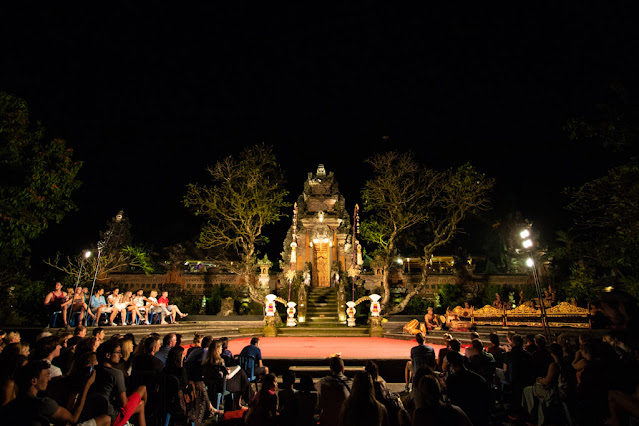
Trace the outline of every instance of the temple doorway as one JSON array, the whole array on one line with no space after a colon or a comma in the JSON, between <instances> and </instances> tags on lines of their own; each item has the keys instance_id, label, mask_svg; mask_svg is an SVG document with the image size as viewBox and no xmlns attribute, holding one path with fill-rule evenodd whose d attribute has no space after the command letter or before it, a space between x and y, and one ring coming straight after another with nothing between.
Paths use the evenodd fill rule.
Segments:
<instances>
[{"instance_id":1,"label":"temple doorway","mask_svg":"<svg viewBox=\"0 0 639 426\"><path fill-rule=\"evenodd\" d=\"M313 269L313 286L324 287L330 287L330 252L331 248L329 243L322 242L320 243L313 244L313 252L314 256Z\"/></svg>"}]
</instances>

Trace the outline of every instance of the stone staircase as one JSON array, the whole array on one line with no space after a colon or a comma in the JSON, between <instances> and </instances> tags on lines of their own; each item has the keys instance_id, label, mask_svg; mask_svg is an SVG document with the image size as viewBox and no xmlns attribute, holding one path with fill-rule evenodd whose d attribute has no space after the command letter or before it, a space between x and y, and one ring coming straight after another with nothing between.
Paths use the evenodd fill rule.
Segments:
<instances>
[{"instance_id":1,"label":"stone staircase","mask_svg":"<svg viewBox=\"0 0 639 426\"><path fill-rule=\"evenodd\" d=\"M278 330L278 336L318 336L361 337L368 336L369 332L368 327L347 327L346 323L339 321L338 313L337 294L335 288L329 287L314 287L309 292L307 296L307 305L306 320L304 323L300 323L295 327L283 327Z\"/></svg>"}]
</instances>

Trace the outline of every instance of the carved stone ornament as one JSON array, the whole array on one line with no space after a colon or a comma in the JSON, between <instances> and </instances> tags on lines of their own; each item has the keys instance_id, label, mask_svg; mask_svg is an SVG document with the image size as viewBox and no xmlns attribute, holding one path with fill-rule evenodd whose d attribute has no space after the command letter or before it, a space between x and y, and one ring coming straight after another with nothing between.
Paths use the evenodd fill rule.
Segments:
<instances>
[{"instance_id":1,"label":"carved stone ornament","mask_svg":"<svg viewBox=\"0 0 639 426\"><path fill-rule=\"evenodd\" d=\"M474 311L473 314L474 317L502 317L503 315L503 310L499 309L496 308L490 305L485 305L485 306L479 309Z\"/></svg>"},{"instance_id":2,"label":"carved stone ornament","mask_svg":"<svg viewBox=\"0 0 639 426\"><path fill-rule=\"evenodd\" d=\"M540 310L538 310L526 305L520 305L515 308L515 309L505 311L508 316L539 316L540 314Z\"/></svg>"},{"instance_id":3,"label":"carved stone ornament","mask_svg":"<svg viewBox=\"0 0 639 426\"><path fill-rule=\"evenodd\" d=\"M560 302L559 304L553 307L546 310L547 316L558 316L571 317L569 316L581 317L588 316L589 312L587 309L578 307L571 304L567 302Z\"/></svg>"}]
</instances>

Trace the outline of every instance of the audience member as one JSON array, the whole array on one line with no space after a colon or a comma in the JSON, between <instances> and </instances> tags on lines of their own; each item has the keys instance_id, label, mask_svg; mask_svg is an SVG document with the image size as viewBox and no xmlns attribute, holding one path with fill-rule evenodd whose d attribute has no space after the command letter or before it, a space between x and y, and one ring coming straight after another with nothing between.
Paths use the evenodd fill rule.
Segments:
<instances>
[{"instance_id":1,"label":"audience member","mask_svg":"<svg viewBox=\"0 0 639 426\"><path fill-rule=\"evenodd\" d=\"M277 398L275 391L277 384L276 376L268 373L263 376L261 389L252 399L249 405L249 409L246 414L245 420L245 424L251 426L267 426L276 424L277 406Z\"/></svg>"},{"instance_id":2,"label":"audience member","mask_svg":"<svg viewBox=\"0 0 639 426\"><path fill-rule=\"evenodd\" d=\"M86 381L73 412L69 412L66 408L59 406L56 401L48 397L39 397L38 394L46 391L50 380L49 364L42 360L33 360L20 370L17 375L18 397L5 406L0 411L0 418L7 424L17 425L28 424L41 424L43 419L50 423L76 423L85 405L86 397L89 390L96 378L95 373L91 374ZM109 425L109 419L102 416L97 416L92 424L101 425Z\"/></svg>"},{"instance_id":3,"label":"audience member","mask_svg":"<svg viewBox=\"0 0 639 426\"><path fill-rule=\"evenodd\" d=\"M533 354L538 348L536 344L535 343L535 335L533 334L527 334L525 337L525 344L524 349L530 353Z\"/></svg>"},{"instance_id":4,"label":"audience member","mask_svg":"<svg viewBox=\"0 0 639 426\"><path fill-rule=\"evenodd\" d=\"M491 332L489 336L490 346L486 348L486 351L492 355L498 365L501 365L503 362L503 355L505 351L500 345L500 341L499 337L496 332Z\"/></svg>"},{"instance_id":5,"label":"audience member","mask_svg":"<svg viewBox=\"0 0 639 426\"><path fill-rule=\"evenodd\" d=\"M150 314L160 314L161 319L160 324L168 324L165 319L170 313L166 307L159 304L157 300L157 291L152 290L148 298L145 299L147 303L146 308Z\"/></svg>"},{"instance_id":6,"label":"audience member","mask_svg":"<svg viewBox=\"0 0 639 426\"><path fill-rule=\"evenodd\" d=\"M137 414L137 425L146 426L145 408L147 397L146 386L139 386L127 396L124 377L120 370L113 368L114 365L120 362L121 348L117 342L110 340L100 345L97 351L97 359L98 363L95 384L91 391L91 401L90 412L96 410L102 411L106 406L106 413L111 417L112 425L117 426L126 424L133 414Z\"/></svg>"},{"instance_id":7,"label":"audience member","mask_svg":"<svg viewBox=\"0 0 639 426\"><path fill-rule=\"evenodd\" d=\"M294 372L288 369L282 376L282 386L278 393L278 422L280 426L296 426L297 410L297 392L294 388L296 377Z\"/></svg>"},{"instance_id":8,"label":"audience member","mask_svg":"<svg viewBox=\"0 0 639 426\"><path fill-rule=\"evenodd\" d=\"M494 372L496 367L495 361L492 355L484 350L484 347L480 339L473 340L470 348L468 348L469 360L468 366L470 370L475 372L484 378L488 383L492 384Z\"/></svg>"},{"instance_id":9,"label":"audience member","mask_svg":"<svg viewBox=\"0 0 639 426\"><path fill-rule=\"evenodd\" d=\"M62 376L62 372L60 368L52 364L53 359L60 355L61 346L58 337L50 336L37 341L33 352L31 355L32 360L46 360L49 364L50 379Z\"/></svg>"},{"instance_id":10,"label":"audience member","mask_svg":"<svg viewBox=\"0 0 639 426\"><path fill-rule=\"evenodd\" d=\"M512 349L504 355L502 368L496 369L496 374L500 382L511 386L511 405L516 409L521 404L521 396L524 388L533 384L536 377L534 363L531 354L523 348L524 341L520 335L514 335L511 339Z\"/></svg>"},{"instance_id":11,"label":"audience member","mask_svg":"<svg viewBox=\"0 0 639 426\"><path fill-rule=\"evenodd\" d=\"M389 420L386 408L375 397L375 393L372 379L369 373L360 371L356 374L352 384L352 390L350 394L343 404L338 425L345 426L389 426Z\"/></svg>"},{"instance_id":12,"label":"audience member","mask_svg":"<svg viewBox=\"0 0 639 426\"><path fill-rule=\"evenodd\" d=\"M572 373L570 366L563 358L563 349L558 343L552 343L550 349L550 353L553 358L553 362L548 367L547 374L543 377L538 377L535 384L523 389L523 393L522 404L532 418L537 420L538 424L545 424L547 414L550 407L558 404L562 396L568 394L571 380L570 376Z\"/></svg>"},{"instance_id":13,"label":"audience member","mask_svg":"<svg viewBox=\"0 0 639 426\"><path fill-rule=\"evenodd\" d=\"M177 341L177 337L175 333L170 333L165 335L163 339L163 343L159 350L155 353L155 357L161 361L164 367L166 364L166 360L169 352L172 348L176 346Z\"/></svg>"},{"instance_id":14,"label":"audience member","mask_svg":"<svg viewBox=\"0 0 639 426\"><path fill-rule=\"evenodd\" d=\"M56 281L54 290L48 293L44 301L44 306L47 308L49 316L51 316L56 312L61 312L64 327L68 326L67 325L67 308L72 304L72 299L68 297L67 293L62 290L62 284Z\"/></svg>"},{"instance_id":15,"label":"audience member","mask_svg":"<svg viewBox=\"0 0 639 426\"><path fill-rule=\"evenodd\" d=\"M253 337L250 342L250 345L244 347L240 353L240 355L246 355L253 356L254 360L255 360L254 373L258 377L264 374L269 374L269 370L268 367L264 366L263 363L261 351L259 347L260 341L259 337Z\"/></svg>"},{"instance_id":16,"label":"audience member","mask_svg":"<svg viewBox=\"0 0 639 426\"><path fill-rule=\"evenodd\" d=\"M412 348L410 354L411 360L406 363L405 370L405 378L406 382L405 385L406 391L410 390L409 386L412 374L419 368L422 366L427 366L432 369L435 367L435 354L433 348L424 344L424 336L422 333L418 333L415 337L417 345Z\"/></svg>"},{"instance_id":17,"label":"audience member","mask_svg":"<svg viewBox=\"0 0 639 426\"><path fill-rule=\"evenodd\" d=\"M489 425L491 396L489 383L480 375L466 368L462 355L458 353L451 352L448 357L448 361L450 368L450 373L446 380L447 395L451 403L459 406L466 413L468 417L475 426Z\"/></svg>"},{"instance_id":18,"label":"audience member","mask_svg":"<svg viewBox=\"0 0 639 426\"><path fill-rule=\"evenodd\" d=\"M298 426L317 426L318 394L315 390L312 377L307 373L300 374L299 389L296 395L297 413L295 424Z\"/></svg>"},{"instance_id":19,"label":"audience member","mask_svg":"<svg viewBox=\"0 0 639 426\"><path fill-rule=\"evenodd\" d=\"M442 425L471 426L473 425L462 409L456 405L444 403L442 400L441 390L439 382L436 378L431 375L424 375L419 381L415 387L419 389L417 396L421 401L416 401L416 408L412 416L412 425L417 426L421 425L438 426Z\"/></svg>"},{"instance_id":20,"label":"audience member","mask_svg":"<svg viewBox=\"0 0 639 426\"><path fill-rule=\"evenodd\" d=\"M351 392L351 380L344 375L344 364L342 359L338 356L330 357L329 364L331 374L319 380L315 385L319 395L320 424L336 425L338 422L343 403Z\"/></svg>"},{"instance_id":21,"label":"audience member","mask_svg":"<svg viewBox=\"0 0 639 426\"><path fill-rule=\"evenodd\" d=\"M98 345L98 346L104 341L105 337L105 332L103 328L101 327L97 327L92 330L92 336L96 338Z\"/></svg>"},{"instance_id":22,"label":"audience member","mask_svg":"<svg viewBox=\"0 0 639 426\"><path fill-rule=\"evenodd\" d=\"M194 332L194 334L191 345L187 350L186 356L190 355L192 351L193 351L198 348L201 348L202 338L203 336L197 332Z\"/></svg>"},{"instance_id":23,"label":"audience member","mask_svg":"<svg viewBox=\"0 0 639 426\"><path fill-rule=\"evenodd\" d=\"M535 362L536 374L537 377L541 377L545 376L548 370L548 366L553 362L553 358L547 348L547 342L546 337L538 333L535 337L535 343L538 349L532 353L534 364ZM562 349L562 355L563 353L563 347Z\"/></svg>"}]
</instances>

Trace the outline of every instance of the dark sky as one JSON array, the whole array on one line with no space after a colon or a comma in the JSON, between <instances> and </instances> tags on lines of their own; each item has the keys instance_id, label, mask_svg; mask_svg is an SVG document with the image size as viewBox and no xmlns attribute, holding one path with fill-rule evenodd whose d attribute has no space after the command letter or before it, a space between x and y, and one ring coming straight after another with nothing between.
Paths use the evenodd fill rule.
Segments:
<instances>
[{"instance_id":1,"label":"dark sky","mask_svg":"<svg viewBox=\"0 0 639 426\"><path fill-rule=\"evenodd\" d=\"M133 2L110 2L91 10L53 2L0 7L0 89L27 99L33 117L43 122L52 137L64 138L84 163L80 178L85 184L74 196L79 208L33 244L36 256L45 256L56 251L76 253L97 239L97 234L121 207L132 220L135 241L160 247L195 236L199 222L180 205L187 182L206 182L206 166L245 147L263 141L274 146L288 179L292 202L301 191L306 174L321 163L335 172L350 209L356 203L368 170L363 161L369 154L391 149L412 150L423 163L440 170L469 161L497 181L492 217L515 209L534 222L547 237L565 223L560 190L600 174L616 160L598 147L570 144L561 128L570 115L586 112L605 99L610 84L621 84L632 95L637 91L639 31L633 10L614 1L593 8L578 2L553 2L549 5L519 4L423 5L412 9L392 1L383 6L343 2L338 8L321 3L280 6L237 1L228 3L138 5ZM270 233L279 253L284 225Z\"/></svg>"}]
</instances>

